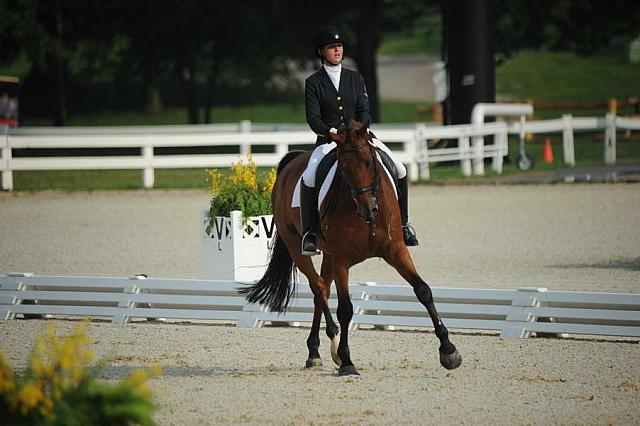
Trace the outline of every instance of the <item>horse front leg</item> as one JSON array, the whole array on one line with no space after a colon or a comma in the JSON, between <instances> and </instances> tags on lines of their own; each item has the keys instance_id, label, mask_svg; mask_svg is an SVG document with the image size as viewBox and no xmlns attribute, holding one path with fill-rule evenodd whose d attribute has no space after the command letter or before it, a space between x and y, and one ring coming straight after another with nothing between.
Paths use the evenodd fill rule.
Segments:
<instances>
[{"instance_id":1,"label":"horse front leg","mask_svg":"<svg viewBox=\"0 0 640 426\"><path fill-rule=\"evenodd\" d=\"M338 355L341 361L341 365L339 371L339 376L356 375L360 375L352 362L350 356L350 352L348 344L348 337L349 325L353 316L353 305L350 298L348 283L348 267L345 265L336 265L334 259L334 273L336 282L338 297L338 304L337 315L340 326L340 341L338 347Z\"/></svg>"},{"instance_id":2,"label":"horse front leg","mask_svg":"<svg viewBox=\"0 0 640 426\"><path fill-rule=\"evenodd\" d=\"M434 326L435 333L440 342L439 352L441 365L447 369L455 369L461 365L462 358L455 346L450 342L448 331L442 322L439 316L433 300L432 292L428 284L421 278L417 272L407 249L403 244L401 248L384 256L385 260L399 272L401 276L411 284L418 299L426 308Z\"/></svg>"},{"instance_id":3,"label":"horse front leg","mask_svg":"<svg viewBox=\"0 0 640 426\"><path fill-rule=\"evenodd\" d=\"M331 284L334 280L333 263L333 259L331 255L324 253L321 268L321 276L325 284L322 290L325 303L324 307L324 311L326 326L326 333L331 341L330 349L332 358L335 364L339 367L341 366L341 361L338 352L338 348L340 340L339 330L334 320L328 305L329 301Z\"/></svg>"}]
</instances>

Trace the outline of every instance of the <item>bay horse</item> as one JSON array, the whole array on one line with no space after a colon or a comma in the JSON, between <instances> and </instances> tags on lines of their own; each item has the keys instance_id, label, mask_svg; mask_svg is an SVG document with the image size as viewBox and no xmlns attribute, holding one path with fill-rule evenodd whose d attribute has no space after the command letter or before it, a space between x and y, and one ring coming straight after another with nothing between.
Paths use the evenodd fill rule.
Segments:
<instances>
[{"instance_id":1,"label":"bay horse","mask_svg":"<svg viewBox=\"0 0 640 426\"><path fill-rule=\"evenodd\" d=\"M299 208L291 208L294 189L309 160L310 152L290 152L280 161L272 194L272 208L276 229L270 260L264 275L258 282L239 290L249 302L265 304L271 311L284 312L296 290L296 267L306 276L314 296L314 316L307 344L309 355L305 367L321 366L322 362L319 352L321 315L325 317L327 335L331 340L331 356L339 368L339 376L359 374L351 359L348 341L348 327L353 315L348 283L350 267L372 257L380 257L397 270L413 288L418 300L425 306L430 316L440 343L440 364L447 369L456 369L461 363L462 359L455 346L450 342L447 329L439 318L429 285L419 276L403 239L399 207L393 185L378 159L366 126L351 120L331 137L337 144L337 172L331 189L321 207L319 247L323 254L320 275L316 270L310 257L301 254L301 229ZM328 304L331 283L335 280L338 297L337 317L340 325L340 330L333 319Z\"/></svg>"}]
</instances>

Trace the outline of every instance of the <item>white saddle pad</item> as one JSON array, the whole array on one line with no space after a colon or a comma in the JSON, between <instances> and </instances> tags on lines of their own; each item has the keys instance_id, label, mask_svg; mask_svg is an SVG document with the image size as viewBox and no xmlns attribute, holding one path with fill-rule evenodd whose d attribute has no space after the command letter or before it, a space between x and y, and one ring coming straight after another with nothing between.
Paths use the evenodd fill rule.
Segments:
<instances>
[{"instance_id":1,"label":"white saddle pad","mask_svg":"<svg viewBox=\"0 0 640 426\"><path fill-rule=\"evenodd\" d=\"M319 210L334 180L337 169L337 161L331 167L326 177L322 183L318 195L317 205ZM300 175L293 193L291 208L300 208L300 188L302 177ZM384 170L393 186L394 192L397 199L397 188L396 188L392 177L390 173L384 165L381 160L378 153L376 153L377 160Z\"/></svg>"}]
</instances>

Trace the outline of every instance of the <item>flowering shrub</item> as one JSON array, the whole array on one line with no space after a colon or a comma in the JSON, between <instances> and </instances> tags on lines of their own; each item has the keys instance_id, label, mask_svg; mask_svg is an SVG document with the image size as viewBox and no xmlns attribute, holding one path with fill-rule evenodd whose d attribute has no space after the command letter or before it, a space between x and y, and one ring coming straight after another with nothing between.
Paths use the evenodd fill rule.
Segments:
<instances>
[{"instance_id":1,"label":"flowering shrub","mask_svg":"<svg viewBox=\"0 0 640 426\"><path fill-rule=\"evenodd\" d=\"M55 327L51 324L44 335L37 337L26 371L21 376L15 373L0 350L0 414L4 424L19 425L119 425L130 424L153 425L152 414L155 409L150 392L146 383L148 377L160 374L159 369L155 368L134 370L129 376L116 384L110 384L98 381L97 377L100 367L89 368L89 364L93 359L92 351L86 348L89 341L84 325L79 326L68 336L60 337L56 334Z\"/></svg>"},{"instance_id":2,"label":"flowering shrub","mask_svg":"<svg viewBox=\"0 0 640 426\"><path fill-rule=\"evenodd\" d=\"M232 165L231 169L232 174L228 176L223 175L216 169L207 170L211 184L210 193L212 197L210 205L209 215L211 219L216 216L228 216L232 210L241 210L244 220L250 216L254 216L271 214L271 194L276 178L276 171L272 167L264 182L258 182L256 173L257 167L249 155L246 165L241 161ZM206 232L210 233L211 222Z\"/></svg>"}]
</instances>

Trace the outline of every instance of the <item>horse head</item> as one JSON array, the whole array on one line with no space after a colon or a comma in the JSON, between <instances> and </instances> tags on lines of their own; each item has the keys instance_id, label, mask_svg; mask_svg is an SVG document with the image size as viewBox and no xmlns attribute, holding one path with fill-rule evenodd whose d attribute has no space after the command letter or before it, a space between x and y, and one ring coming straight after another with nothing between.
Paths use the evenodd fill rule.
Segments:
<instances>
[{"instance_id":1,"label":"horse head","mask_svg":"<svg viewBox=\"0 0 640 426\"><path fill-rule=\"evenodd\" d=\"M356 206L356 213L368 223L376 218L378 211L378 192L380 184L379 168L374 148L366 125L350 119L348 126L341 126L337 134L332 134L332 138L337 145L338 168L349 190L351 196Z\"/></svg>"}]
</instances>

